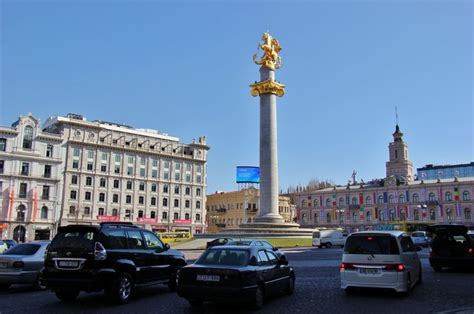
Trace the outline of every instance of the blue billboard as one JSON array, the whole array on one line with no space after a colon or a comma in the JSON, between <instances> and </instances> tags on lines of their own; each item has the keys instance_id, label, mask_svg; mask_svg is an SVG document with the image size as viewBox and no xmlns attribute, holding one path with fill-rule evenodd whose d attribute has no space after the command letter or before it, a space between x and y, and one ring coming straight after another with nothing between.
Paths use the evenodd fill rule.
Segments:
<instances>
[{"instance_id":1,"label":"blue billboard","mask_svg":"<svg viewBox=\"0 0 474 314\"><path fill-rule=\"evenodd\" d=\"M260 183L260 171L259 167L245 166L237 166L236 173L236 183Z\"/></svg>"}]
</instances>

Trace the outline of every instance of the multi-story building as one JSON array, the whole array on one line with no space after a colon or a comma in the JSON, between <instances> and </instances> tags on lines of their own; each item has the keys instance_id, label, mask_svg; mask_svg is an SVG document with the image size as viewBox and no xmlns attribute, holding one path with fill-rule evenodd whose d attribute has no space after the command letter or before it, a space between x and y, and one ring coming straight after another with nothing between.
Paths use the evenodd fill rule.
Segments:
<instances>
[{"instance_id":1,"label":"multi-story building","mask_svg":"<svg viewBox=\"0 0 474 314\"><path fill-rule=\"evenodd\" d=\"M418 179L428 180L441 179L447 179L457 177L459 178L464 177L474 177L474 162L467 164L443 165L434 165L430 164L425 166L421 168L417 168L417 175Z\"/></svg>"},{"instance_id":2,"label":"multi-story building","mask_svg":"<svg viewBox=\"0 0 474 314\"><path fill-rule=\"evenodd\" d=\"M12 238L20 242L41 239L51 239L54 234L56 223L61 207L61 189L63 149L61 135L41 131L40 121L29 113L27 116L21 117L9 127L0 127L0 238L8 239Z\"/></svg>"},{"instance_id":3,"label":"multi-story building","mask_svg":"<svg viewBox=\"0 0 474 314\"><path fill-rule=\"evenodd\" d=\"M343 186L336 186L319 190L304 190L290 195L296 205L298 221L303 227L344 227L350 231L353 230L402 228L411 229L420 229L429 224L454 222L474 226L473 213L474 176L461 177L453 176L446 179L425 180L421 178L414 180L412 163L408 158L408 147L403 140L403 135L397 125L394 135L394 140L389 146L389 160L386 165L386 178L369 182L370 183L350 184Z\"/></svg>"},{"instance_id":4,"label":"multi-story building","mask_svg":"<svg viewBox=\"0 0 474 314\"><path fill-rule=\"evenodd\" d=\"M59 220L60 225L75 224L95 224L105 221L129 221L155 231L187 231L195 233L205 232L205 218L206 164L208 147L206 143L206 137L202 137L190 144L180 143L178 138L149 129L138 129L123 125L102 121L88 121L80 115L70 114L65 117L59 116L49 118L43 128L48 132L62 135L62 143L65 151L63 180L62 205Z\"/></svg>"},{"instance_id":5,"label":"multi-story building","mask_svg":"<svg viewBox=\"0 0 474 314\"><path fill-rule=\"evenodd\" d=\"M254 222L259 209L259 190L252 187L237 191L227 192L218 192L207 196L207 215L206 220L208 224L207 229L209 233L219 232L228 229L237 229L241 224ZM290 197L279 195L279 212L285 220L285 222L292 222L295 215L295 208L290 201Z\"/></svg>"}]
</instances>

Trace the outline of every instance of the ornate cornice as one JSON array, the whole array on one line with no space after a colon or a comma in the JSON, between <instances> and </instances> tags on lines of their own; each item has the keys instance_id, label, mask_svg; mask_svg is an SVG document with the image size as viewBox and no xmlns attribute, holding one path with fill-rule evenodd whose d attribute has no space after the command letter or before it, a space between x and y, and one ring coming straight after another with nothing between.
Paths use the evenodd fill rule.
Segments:
<instances>
[{"instance_id":1,"label":"ornate cornice","mask_svg":"<svg viewBox=\"0 0 474 314\"><path fill-rule=\"evenodd\" d=\"M251 89L251 95L255 97L264 94L274 94L280 97L282 97L285 93L285 85L277 82L272 79L269 79L264 81L255 83L250 85Z\"/></svg>"}]
</instances>

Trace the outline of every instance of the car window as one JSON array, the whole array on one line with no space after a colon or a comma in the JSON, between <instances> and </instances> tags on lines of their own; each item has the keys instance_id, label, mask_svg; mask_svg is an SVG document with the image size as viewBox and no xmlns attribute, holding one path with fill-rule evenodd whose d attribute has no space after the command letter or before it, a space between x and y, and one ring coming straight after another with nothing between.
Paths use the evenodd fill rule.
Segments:
<instances>
[{"instance_id":1,"label":"car window","mask_svg":"<svg viewBox=\"0 0 474 314\"><path fill-rule=\"evenodd\" d=\"M383 234L371 235L372 234L365 235L362 234L358 235L352 235L348 237L344 250L344 253L349 254L374 254L391 255L395 255L399 254L399 250L397 242L395 237L388 235Z\"/></svg>"},{"instance_id":2,"label":"car window","mask_svg":"<svg viewBox=\"0 0 474 314\"><path fill-rule=\"evenodd\" d=\"M277 265L278 263L278 258L274 253L270 251L266 251L266 253L268 257L270 265Z\"/></svg>"},{"instance_id":3,"label":"car window","mask_svg":"<svg viewBox=\"0 0 474 314\"><path fill-rule=\"evenodd\" d=\"M420 232L414 232L413 234L412 232L412 237L424 237L424 234Z\"/></svg>"},{"instance_id":4,"label":"car window","mask_svg":"<svg viewBox=\"0 0 474 314\"><path fill-rule=\"evenodd\" d=\"M269 242L265 241L261 241L263 247L271 249L273 249L273 247Z\"/></svg>"},{"instance_id":5,"label":"car window","mask_svg":"<svg viewBox=\"0 0 474 314\"><path fill-rule=\"evenodd\" d=\"M163 249L164 247L162 243L157 236L150 232L145 232L143 233L145 240L146 244L149 249L157 250L158 249Z\"/></svg>"},{"instance_id":6,"label":"car window","mask_svg":"<svg viewBox=\"0 0 474 314\"><path fill-rule=\"evenodd\" d=\"M122 230L112 230L105 233L103 233L101 237L101 242L107 250L108 249L127 249L127 239L124 231Z\"/></svg>"},{"instance_id":7,"label":"car window","mask_svg":"<svg viewBox=\"0 0 474 314\"><path fill-rule=\"evenodd\" d=\"M128 245L130 249L145 249L145 247L141 232L139 231L127 231L128 237Z\"/></svg>"},{"instance_id":8,"label":"car window","mask_svg":"<svg viewBox=\"0 0 474 314\"><path fill-rule=\"evenodd\" d=\"M225 249L211 249L204 252L202 256L197 260L196 264L203 265L218 265L241 266L247 266L249 259L249 254L247 250Z\"/></svg>"},{"instance_id":9,"label":"car window","mask_svg":"<svg viewBox=\"0 0 474 314\"><path fill-rule=\"evenodd\" d=\"M268 257L264 250L260 250L258 253L257 257L257 261L259 266L266 266L270 264L269 258Z\"/></svg>"},{"instance_id":10,"label":"car window","mask_svg":"<svg viewBox=\"0 0 474 314\"><path fill-rule=\"evenodd\" d=\"M20 244L11 248L2 254L7 255L33 255L39 250L40 246L39 244Z\"/></svg>"},{"instance_id":11,"label":"car window","mask_svg":"<svg viewBox=\"0 0 474 314\"><path fill-rule=\"evenodd\" d=\"M400 242L402 249L403 252L412 252L416 251L416 249L410 237L406 236L401 236L400 238Z\"/></svg>"},{"instance_id":12,"label":"car window","mask_svg":"<svg viewBox=\"0 0 474 314\"><path fill-rule=\"evenodd\" d=\"M55 250L61 248L81 248L89 250L92 250L97 237L97 231L93 231L89 229L84 230L60 230L59 232L53 240L50 247L50 250Z\"/></svg>"}]
</instances>

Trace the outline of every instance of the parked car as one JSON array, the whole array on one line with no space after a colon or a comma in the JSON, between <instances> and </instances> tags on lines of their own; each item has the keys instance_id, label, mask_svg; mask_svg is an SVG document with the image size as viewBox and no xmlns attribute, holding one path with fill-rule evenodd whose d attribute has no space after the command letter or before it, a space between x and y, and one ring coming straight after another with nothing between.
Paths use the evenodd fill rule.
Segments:
<instances>
[{"instance_id":1,"label":"parked car","mask_svg":"<svg viewBox=\"0 0 474 314\"><path fill-rule=\"evenodd\" d=\"M294 292L295 276L293 268L289 266L287 260L278 257L273 250L259 246L228 245L209 248L194 264L183 267L179 273L177 295L187 299L192 306L199 306L205 301L250 302L253 308L262 308L265 297L282 292L290 295Z\"/></svg>"},{"instance_id":2,"label":"parked car","mask_svg":"<svg viewBox=\"0 0 474 314\"><path fill-rule=\"evenodd\" d=\"M429 232L423 231L416 231L411 234L411 237L414 244L418 246L428 247L431 242L431 238L428 233Z\"/></svg>"},{"instance_id":3,"label":"parked car","mask_svg":"<svg viewBox=\"0 0 474 314\"><path fill-rule=\"evenodd\" d=\"M8 249L18 244L17 243L15 240L9 239L3 239L5 240L0 240L6 243L8 248Z\"/></svg>"},{"instance_id":4,"label":"parked car","mask_svg":"<svg viewBox=\"0 0 474 314\"><path fill-rule=\"evenodd\" d=\"M7 250L8 248L8 247L7 243L2 240L0 240L0 254L1 254Z\"/></svg>"},{"instance_id":5,"label":"parked car","mask_svg":"<svg viewBox=\"0 0 474 314\"><path fill-rule=\"evenodd\" d=\"M338 229L322 229L313 232L313 238L312 245L321 248L323 247L330 248L333 246L339 246L344 247L348 235L345 231Z\"/></svg>"},{"instance_id":6,"label":"parked car","mask_svg":"<svg viewBox=\"0 0 474 314\"><path fill-rule=\"evenodd\" d=\"M474 239L467 234L468 230L464 225L433 225L428 227L428 231L435 235L431 245L431 250L429 260L431 266L436 271L442 271L443 267L467 267L474 268Z\"/></svg>"},{"instance_id":7,"label":"parked car","mask_svg":"<svg viewBox=\"0 0 474 314\"><path fill-rule=\"evenodd\" d=\"M178 269L186 264L184 255L180 252L172 249L161 241L154 233L128 223L103 223L99 226L75 225L60 227L47 252L43 276L45 284L54 291L59 299L67 301L74 300L78 295L80 291L91 292L97 292L105 289L106 293L119 303L127 303L136 288L157 284L167 284L171 291L176 289L176 276Z\"/></svg>"},{"instance_id":8,"label":"parked car","mask_svg":"<svg viewBox=\"0 0 474 314\"><path fill-rule=\"evenodd\" d=\"M417 253L421 248L414 245L411 239L406 233L399 231L366 231L353 233L349 236L345 245L340 269L341 279L341 288L349 292L354 288L360 287L364 288L386 288L407 294L418 283L422 283L422 272L421 263Z\"/></svg>"},{"instance_id":9,"label":"parked car","mask_svg":"<svg viewBox=\"0 0 474 314\"><path fill-rule=\"evenodd\" d=\"M234 240L231 238L218 238L208 242L207 241L206 248L209 248L215 246L224 245L228 243L228 242Z\"/></svg>"},{"instance_id":10,"label":"parked car","mask_svg":"<svg viewBox=\"0 0 474 314\"><path fill-rule=\"evenodd\" d=\"M286 258L285 253L280 250L272 245L267 241L266 240L250 239L242 239L240 240L236 240L230 241L226 244L228 245L239 246L253 246L265 248L271 250L272 250L276 253L278 257L282 257Z\"/></svg>"},{"instance_id":11,"label":"parked car","mask_svg":"<svg viewBox=\"0 0 474 314\"><path fill-rule=\"evenodd\" d=\"M39 272L44 268L44 256L46 249L50 242L51 241L35 241L28 243L24 243L14 246L3 253L0 257L0 288L6 289L13 284L31 284L36 288L40 290L46 289Z\"/></svg>"}]
</instances>

